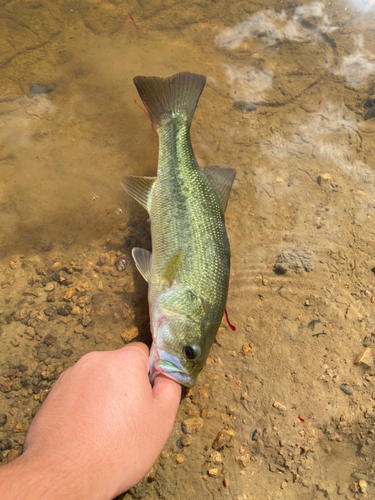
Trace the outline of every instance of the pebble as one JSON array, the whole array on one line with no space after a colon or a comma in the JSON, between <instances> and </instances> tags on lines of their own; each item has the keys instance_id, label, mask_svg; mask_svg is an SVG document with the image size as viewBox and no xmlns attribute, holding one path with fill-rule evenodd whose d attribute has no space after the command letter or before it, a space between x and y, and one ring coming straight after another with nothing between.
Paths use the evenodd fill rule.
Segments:
<instances>
[{"instance_id":1,"label":"pebble","mask_svg":"<svg viewBox=\"0 0 375 500\"><path fill-rule=\"evenodd\" d=\"M214 451L211 455L211 460L214 464L218 465L222 463L222 456L220 452L216 451Z\"/></svg>"},{"instance_id":2,"label":"pebble","mask_svg":"<svg viewBox=\"0 0 375 500\"><path fill-rule=\"evenodd\" d=\"M218 468L212 468L208 470L208 475L212 477L216 477L218 474Z\"/></svg>"},{"instance_id":3,"label":"pebble","mask_svg":"<svg viewBox=\"0 0 375 500\"><path fill-rule=\"evenodd\" d=\"M219 432L216 437L212 444L212 448L215 450L217 450L223 446L224 442L224 436L223 432Z\"/></svg>"},{"instance_id":4,"label":"pebble","mask_svg":"<svg viewBox=\"0 0 375 500\"><path fill-rule=\"evenodd\" d=\"M4 426L7 422L7 415L5 414L0 414L0 427Z\"/></svg>"},{"instance_id":5,"label":"pebble","mask_svg":"<svg viewBox=\"0 0 375 500\"><path fill-rule=\"evenodd\" d=\"M64 349L61 351L64 356L66 357L70 357L73 353L72 349Z\"/></svg>"},{"instance_id":6,"label":"pebble","mask_svg":"<svg viewBox=\"0 0 375 500\"><path fill-rule=\"evenodd\" d=\"M362 479L360 481L359 479L358 486L361 494L362 492L362 494L366 493L366 490L368 486L366 481Z\"/></svg>"},{"instance_id":7,"label":"pebble","mask_svg":"<svg viewBox=\"0 0 375 500\"><path fill-rule=\"evenodd\" d=\"M74 287L70 287L72 288L69 288L66 292L63 297L64 300L66 301L70 300L75 292L75 288Z\"/></svg>"},{"instance_id":8,"label":"pebble","mask_svg":"<svg viewBox=\"0 0 375 500\"><path fill-rule=\"evenodd\" d=\"M20 339L18 335L17 335L12 339L11 343L14 347L18 347L20 344Z\"/></svg>"},{"instance_id":9,"label":"pebble","mask_svg":"<svg viewBox=\"0 0 375 500\"><path fill-rule=\"evenodd\" d=\"M77 315L81 314L81 310L80 307L76 306L75 305L72 309L71 314L73 315Z\"/></svg>"},{"instance_id":10,"label":"pebble","mask_svg":"<svg viewBox=\"0 0 375 500\"><path fill-rule=\"evenodd\" d=\"M251 351L251 347L249 342L247 342L243 344L241 351L242 355L245 356Z\"/></svg>"},{"instance_id":11,"label":"pebble","mask_svg":"<svg viewBox=\"0 0 375 500\"><path fill-rule=\"evenodd\" d=\"M347 384L343 383L340 386L340 388L344 393L348 395L352 395L353 393L353 391Z\"/></svg>"},{"instance_id":12,"label":"pebble","mask_svg":"<svg viewBox=\"0 0 375 500\"><path fill-rule=\"evenodd\" d=\"M368 347L367 347L358 354L354 361L354 364L363 364L369 367L373 367L374 365L374 352Z\"/></svg>"},{"instance_id":13,"label":"pebble","mask_svg":"<svg viewBox=\"0 0 375 500\"><path fill-rule=\"evenodd\" d=\"M186 419L182 424L183 431L188 434L192 434L198 432L202 429L203 425L203 419L199 417L196 418Z\"/></svg>"},{"instance_id":14,"label":"pebble","mask_svg":"<svg viewBox=\"0 0 375 500\"><path fill-rule=\"evenodd\" d=\"M44 291L48 292L52 292L54 289L54 283L52 282L50 282L46 284L44 288Z\"/></svg>"},{"instance_id":15,"label":"pebble","mask_svg":"<svg viewBox=\"0 0 375 500\"><path fill-rule=\"evenodd\" d=\"M250 461L250 455L248 454L241 454L243 455L238 455L235 459L243 468L247 467Z\"/></svg>"},{"instance_id":16,"label":"pebble","mask_svg":"<svg viewBox=\"0 0 375 500\"><path fill-rule=\"evenodd\" d=\"M125 332L121 333L121 337L125 344L126 344L130 342L135 338L138 336L138 331L137 327L133 326L133 327L127 329Z\"/></svg>"},{"instance_id":17,"label":"pebble","mask_svg":"<svg viewBox=\"0 0 375 500\"><path fill-rule=\"evenodd\" d=\"M84 326L83 328L82 324L80 324L76 326L74 330L74 332L78 334L82 334L84 331Z\"/></svg>"},{"instance_id":18,"label":"pebble","mask_svg":"<svg viewBox=\"0 0 375 500\"><path fill-rule=\"evenodd\" d=\"M85 315L82 320L82 324L85 328L86 327L91 323L92 319L89 315Z\"/></svg>"},{"instance_id":19,"label":"pebble","mask_svg":"<svg viewBox=\"0 0 375 500\"><path fill-rule=\"evenodd\" d=\"M97 288L99 291L103 291L104 289L103 283L104 282L100 281L97 287Z\"/></svg>"},{"instance_id":20,"label":"pebble","mask_svg":"<svg viewBox=\"0 0 375 500\"><path fill-rule=\"evenodd\" d=\"M181 444L185 447L190 446L192 441L191 435L190 434L186 434L181 437Z\"/></svg>"},{"instance_id":21,"label":"pebble","mask_svg":"<svg viewBox=\"0 0 375 500\"><path fill-rule=\"evenodd\" d=\"M7 457L7 463L11 462L12 461L17 458L20 454L20 452L19 451L15 449L11 449L8 454Z\"/></svg>"},{"instance_id":22,"label":"pebble","mask_svg":"<svg viewBox=\"0 0 375 500\"><path fill-rule=\"evenodd\" d=\"M283 405L279 402L275 401L273 404L273 408L274 407L282 411L286 411L286 406Z\"/></svg>"},{"instance_id":23,"label":"pebble","mask_svg":"<svg viewBox=\"0 0 375 500\"><path fill-rule=\"evenodd\" d=\"M181 454L177 454L175 457L176 462L179 464L183 463L185 459Z\"/></svg>"},{"instance_id":24,"label":"pebble","mask_svg":"<svg viewBox=\"0 0 375 500\"><path fill-rule=\"evenodd\" d=\"M56 87L52 84L46 85L37 83L30 86L29 93L30 95L34 95L47 94L53 92L55 88Z\"/></svg>"}]
</instances>

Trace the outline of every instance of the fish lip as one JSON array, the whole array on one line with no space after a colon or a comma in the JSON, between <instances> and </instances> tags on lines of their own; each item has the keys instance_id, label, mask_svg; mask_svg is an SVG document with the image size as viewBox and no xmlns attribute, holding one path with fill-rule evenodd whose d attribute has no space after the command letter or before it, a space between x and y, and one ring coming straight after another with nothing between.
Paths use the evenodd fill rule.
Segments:
<instances>
[{"instance_id":1,"label":"fish lip","mask_svg":"<svg viewBox=\"0 0 375 500\"><path fill-rule=\"evenodd\" d=\"M165 351L153 349L150 356L150 370L149 375L151 384L153 384L157 375L162 374L186 387L193 387L195 380L186 371L181 364L178 358Z\"/></svg>"}]
</instances>

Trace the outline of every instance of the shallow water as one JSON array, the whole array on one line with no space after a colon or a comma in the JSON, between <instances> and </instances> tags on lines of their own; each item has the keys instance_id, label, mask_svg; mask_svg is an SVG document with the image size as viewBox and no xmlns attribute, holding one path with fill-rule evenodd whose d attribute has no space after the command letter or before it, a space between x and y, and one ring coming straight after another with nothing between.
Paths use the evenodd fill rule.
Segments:
<instances>
[{"instance_id":1,"label":"shallow water","mask_svg":"<svg viewBox=\"0 0 375 500\"><path fill-rule=\"evenodd\" d=\"M149 476L123 498L166 499L179 498L246 499L348 499L375 496L374 436L375 268L374 248L375 186L375 2L367 1L297 3L291 2L226 2L117 1L41 2L1 1L0 90L0 413L8 417L0 430L0 456L4 463L21 451L28 424L59 374L87 351L118 348L134 338L150 343L146 286L129 257L132 246L151 247L146 213L125 195L119 180L126 174L155 175L158 143L147 117L134 102L141 103L131 79L137 75L169 76L183 70L207 75L207 80L192 126L192 139L199 166L214 165L234 167L238 172L225 216L233 255L228 310L235 333L223 321L205 370L180 406L173 435ZM182 421L198 417L202 428L188 439L182 431Z\"/></svg>"}]
</instances>

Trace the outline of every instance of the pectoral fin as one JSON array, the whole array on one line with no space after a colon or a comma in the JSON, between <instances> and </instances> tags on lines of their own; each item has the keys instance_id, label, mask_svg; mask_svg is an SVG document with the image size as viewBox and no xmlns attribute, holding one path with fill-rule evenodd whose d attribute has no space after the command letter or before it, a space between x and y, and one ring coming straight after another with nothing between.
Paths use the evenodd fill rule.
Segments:
<instances>
[{"instance_id":1,"label":"pectoral fin","mask_svg":"<svg viewBox=\"0 0 375 500\"><path fill-rule=\"evenodd\" d=\"M206 178L209 182L215 191L219 199L220 205L222 209L223 213L225 212L229 197L232 185L234 181L236 175L236 171L231 168L207 167L200 171Z\"/></svg>"},{"instance_id":2,"label":"pectoral fin","mask_svg":"<svg viewBox=\"0 0 375 500\"><path fill-rule=\"evenodd\" d=\"M142 276L147 282L149 281L151 261L152 253L146 250L136 247L132 249L132 255L138 270Z\"/></svg>"},{"instance_id":3,"label":"pectoral fin","mask_svg":"<svg viewBox=\"0 0 375 500\"><path fill-rule=\"evenodd\" d=\"M151 193L156 177L145 177L129 176L125 176L122 180L122 185L125 191L129 194L145 208L149 213Z\"/></svg>"}]
</instances>

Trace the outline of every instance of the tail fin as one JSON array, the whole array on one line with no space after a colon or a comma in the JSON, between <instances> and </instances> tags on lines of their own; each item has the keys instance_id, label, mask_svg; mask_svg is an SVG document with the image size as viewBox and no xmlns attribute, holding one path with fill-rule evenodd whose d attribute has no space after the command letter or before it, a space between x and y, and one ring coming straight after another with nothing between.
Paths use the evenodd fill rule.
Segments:
<instances>
[{"instance_id":1,"label":"tail fin","mask_svg":"<svg viewBox=\"0 0 375 500\"><path fill-rule=\"evenodd\" d=\"M173 113L185 115L188 123L191 123L198 101L206 82L205 76L185 72L174 75L168 78L152 77L145 77L139 76L135 77L133 81L142 100L153 124L156 128L160 126L163 118L168 120L168 116Z\"/></svg>"}]
</instances>

